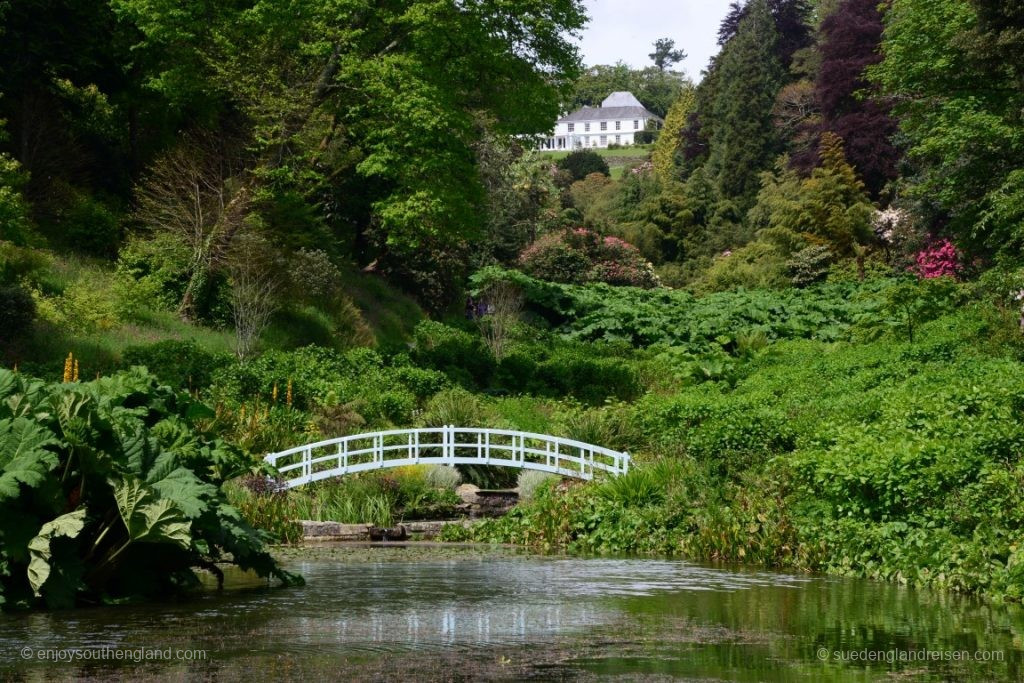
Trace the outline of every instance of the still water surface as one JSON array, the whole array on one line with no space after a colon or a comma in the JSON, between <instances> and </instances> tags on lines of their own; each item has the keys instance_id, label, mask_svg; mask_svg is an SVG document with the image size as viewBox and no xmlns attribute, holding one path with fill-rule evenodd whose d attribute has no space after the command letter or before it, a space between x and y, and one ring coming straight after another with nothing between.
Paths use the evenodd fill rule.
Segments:
<instances>
[{"instance_id":1,"label":"still water surface","mask_svg":"<svg viewBox=\"0 0 1024 683\"><path fill-rule=\"evenodd\" d=\"M174 603L0 616L0 679L61 679L370 680L579 680L820 681L1024 681L1024 609L987 605L977 600L868 582L706 566L668 560L547 557L491 550L401 547L307 549L285 555L285 564L307 577L305 588L269 590L235 576L231 590ZM39 661L60 650L106 649L202 650L206 660L165 662ZM893 659L931 657L933 661L848 661L849 657Z\"/></svg>"}]
</instances>

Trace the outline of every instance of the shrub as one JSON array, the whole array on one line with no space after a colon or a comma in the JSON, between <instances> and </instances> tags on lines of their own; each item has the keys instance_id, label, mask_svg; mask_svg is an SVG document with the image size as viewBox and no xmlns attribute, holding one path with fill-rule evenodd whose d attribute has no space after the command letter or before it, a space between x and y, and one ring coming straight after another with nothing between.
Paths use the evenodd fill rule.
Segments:
<instances>
[{"instance_id":1,"label":"shrub","mask_svg":"<svg viewBox=\"0 0 1024 683\"><path fill-rule=\"evenodd\" d=\"M581 349L569 348L556 350L548 359L538 364L537 377L548 393L558 396L571 396L588 403L600 403L609 398L628 400L634 397L639 390L637 378L632 368L615 358L596 358Z\"/></svg>"},{"instance_id":2,"label":"shrub","mask_svg":"<svg viewBox=\"0 0 1024 683\"><path fill-rule=\"evenodd\" d=\"M918 253L916 257L916 266L912 269L919 277L927 279L945 277L957 278L963 267L961 263L959 251L947 238L932 243Z\"/></svg>"},{"instance_id":3,"label":"shrub","mask_svg":"<svg viewBox=\"0 0 1024 683\"><path fill-rule=\"evenodd\" d=\"M19 163L5 154L0 154L0 241L5 241L20 245L24 245L29 242L32 236L29 207L20 190L28 182L28 175L22 171ZM0 130L0 139L3 139L3 134Z\"/></svg>"},{"instance_id":4,"label":"shrub","mask_svg":"<svg viewBox=\"0 0 1024 683\"><path fill-rule=\"evenodd\" d=\"M569 243L563 233L556 232L543 235L525 249L519 256L519 264L527 274L549 281L567 283L580 283L586 281L591 267L591 262L586 253Z\"/></svg>"},{"instance_id":5,"label":"shrub","mask_svg":"<svg viewBox=\"0 0 1024 683\"><path fill-rule=\"evenodd\" d=\"M543 487L552 485L560 479L555 475L548 473L535 470L524 470L519 473L517 480L517 486L519 502L524 503L528 503L534 500L539 490Z\"/></svg>"},{"instance_id":6,"label":"shrub","mask_svg":"<svg viewBox=\"0 0 1024 683\"><path fill-rule=\"evenodd\" d=\"M831 265L834 257L832 251L826 246L818 245L806 248L796 253L786 264L790 274L793 285L797 287L805 287L823 281L829 274Z\"/></svg>"},{"instance_id":7,"label":"shrub","mask_svg":"<svg viewBox=\"0 0 1024 683\"><path fill-rule=\"evenodd\" d=\"M720 292L738 288L757 289L775 289L789 286L791 280L788 276L786 259L775 246L764 242L754 242L734 251L727 251L714 261L701 278L697 289L706 292Z\"/></svg>"},{"instance_id":8,"label":"shrub","mask_svg":"<svg viewBox=\"0 0 1024 683\"><path fill-rule=\"evenodd\" d=\"M495 365L495 360L480 337L442 323L430 320L419 323L414 331L414 345L412 356L417 364L444 372L461 383L467 385L486 385Z\"/></svg>"},{"instance_id":9,"label":"shrub","mask_svg":"<svg viewBox=\"0 0 1024 683\"><path fill-rule=\"evenodd\" d=\"M10 341L18 338L26 332L34 320L36 313L35 302L30 294L21 287L16 286L0 286L0 341Z\"/></svg>"},{"instance_id":10,"label":"shrub","mask_svg":"<svg viewBox=\"0 0 1024 683\"><path fill-rule=\"evenodd\" d=\"M599 153L585 149L571 152L556 163L557 167L568 172L574 181L578 181L593 173L600 173L606 176L610 175L610 170L606 161Z\"/></svg>"},{"instance_id":11,"label":"shrub","mask_svg":"<svg viewBox=\"0 0 1024 683\"><path fill-rule=\"evenodd\" d=\"M127 347L123 354L124 363L128 366L144 366L161 381L178 390L193 390L209 386L216 371L230 364L232 360L231 355L213 353L202 348L193 340L166 340L149 345Z\"/></svg>"},{"instance_id":12,"label":"shrub","mask_svg":"<svg viewBox=\"0 0 1024 683\"><path fill-rule=\"evenodd\" d=\"M429 427L455 426L464 427L473 427L482 426L484 419L484 411L480 399L475 395L461 388L454 388L437 393L430 399L418 421L422 426Z\"/></svg>"},{"instance_id":13,"label":"shrub","mask_svg":"<svg viewBox=\"0 0 1024 683\"><path fill-rule=\"evenodd\" d=\"M109 277L94 271L87 271L73 280L59 295L48 297L37 293L36 300L40 317L60 329L79 334L87 334L116 327L121 318L122 309L115 290L111 287Z\"/></svg>"},{"instance_id":14,"label":"shrub","mask_svg":"<svg viewBox=\"0 0 1024 683\"><path fill-rule=\"evenodd\" d=\"M111 257L116 255L122 236L122 231L118 215L105 204L86 193L76 190L72 190L67 200L67 205L60 208L56 217L56 223L60 233L60 241L76 251L84 254L101 257Z\"/></svg>"},{"instance_id":15,"label":"shrub","mask_svg":"<svg viewBox=\"0 0 1024 683\"><path fill-rule=\"evenodd\" d=\"M462 481L462 477L458 470L452 467L436 465L428 466L425 477L428 484L435 488L450 490L456 489Z\"/></svg>"},{"instance_id":16,"label":"shrub","mask_svg":"<svg viewBox=\"0 0 1024 683\"><path fill-rule=\"evenodd\" d=\"M573 230L544 235L524 250L520 255L519 264L526 273L547 281L567 283L604 282L608 284L649 288L658 287L660 283L653 267L634 246L616 237L608 236L603 237L582 227Z\"/></svg>"}]
</instances>

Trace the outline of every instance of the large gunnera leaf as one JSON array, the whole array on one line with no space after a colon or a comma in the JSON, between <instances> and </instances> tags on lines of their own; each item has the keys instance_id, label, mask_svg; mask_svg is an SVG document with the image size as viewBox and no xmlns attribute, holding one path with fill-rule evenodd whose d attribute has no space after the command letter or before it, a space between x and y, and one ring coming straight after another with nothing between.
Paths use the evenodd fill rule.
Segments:
<instances>
[{"instance_id":1,"label":"large gunnera leaf","mask_svg":"<svg viewBox=\"0 0 1024 683\"><path fill-rule=\"evenodd\" d=\"M58 537L76 538L84 527L86 512L84 508L61 516L43 525L39 532L28 544L31 559L28 568L28 576L31 587L36 596L40 596L40 590L50 576L52 553L51 542Z\"/></svg>"},{"instance_id":2,"label":"large gunnera leaf","mask_svg":"<svg viewBox=\"0 0 1024 683\"><path fill-rule=\"evenodd\" d=\"M26 418L16 418L12 420L0 420L0 501L16 498L20 491L20 483L32 488L39 486L45 479L48 473L60 463L57 454L45 448L58 443L51 431Z\"/></svg>"},{"instance_id":3,"label":"large gunnera leaf","mask_svg":"<svg viewBox=\"0 0 1024 683\"><path fill-rule=\"evenodd\" d=\"M157 497L153 491L137 480L131 479L114 484L114 494L119 511L128 531L130 540L134 542L169 543L188 549L191 543L191 524L185 517L184 513L170 500Z\"/></svg>"}]
</instances>

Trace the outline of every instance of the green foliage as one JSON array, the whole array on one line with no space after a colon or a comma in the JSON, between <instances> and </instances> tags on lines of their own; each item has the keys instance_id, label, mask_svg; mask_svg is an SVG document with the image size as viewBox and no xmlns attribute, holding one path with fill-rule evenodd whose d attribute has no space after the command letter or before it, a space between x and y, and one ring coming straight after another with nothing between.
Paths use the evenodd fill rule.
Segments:
<instances>
[{"instance_id":1,"label":"green foliage","mask_svg":"<svg viewBox=\"0 0 1024 683\"><path fill-rule=\"evenodd\" d=\"M443 518L451 516L459 499L452 488L439 488L429 481L423 468L403 468L383 473L369 473L306 486L291 493L289 498L299 519L359 524L366 523L381 527L389 527L403 521L430 518Z\"/></svg>"},{"instance_id":2,"label":"green foliage","mask_svg":"<svg viewBox=\"0 0 1024 683\"><path fill-rule=\"evenodd\" d=\"M420 365L444 372L458 382L467 386L485 385L488 381L495 364L493 356L482 340L477 336L456 328L434 321L424 321L416 327L414 334L413 358Z\"/></svg>"},{"instance_id":3,"label":"green foliage","mask_svg":"<svg viewBox=\"0 0 1024 683\"><path fill-rule=\"evenodd\" d=\"M770 339L813 338L829 341L840 339L852 324L875 313L881 305L881 294L893 285L890 281L874 280L862 283L844 282L800 290L723 292L698 298L686 292L674 290L645 290L598 285L580 286L543 283L516 272L488 269L477 274L474 280L479 285L506 277L520 286L530 306L558 325L558 331L571 339L585 341L603 340L641 346L661 345L679 347L691 352L702 353L718 346L718 338L732 339L737 331L763 331Z\"/></svg>"},{"instance_id":4,"label":"green foliage","mask_svg":"<svg viewBox=\"0 0 1024 683\"><path fill-rule=\"evenodd\" d=\"M694 285L695 290L703 292L723 292L739 288L756 289L780 289L790 284L787 274L787 264L784 253L773 244L762 242L753 242L733 251L727 252L715 259Z\"/></svg>"},{"instance_id":5,"label":"green foliage","mask_svg":"<svg viewBox=\"0 0 1024 683\"><path fill-rule=\"evenodd\" d=\"M0 341L11 341L24 335L36 316L36 305L31 295L19 286L0 286Z\"/></svg>"},{"instance_id":6,"label":"green foliage","mask_svg":"<svg viewBox=\"0 0 1024 683\"><path fill-rule=\"evenodd\" d=\"M929 206L937 205L948 218L961 246L992 252L1019 251L1021 235L1014 207L1019 204L1019 177L1016 173L1024 139L1019 113L1024 99L1024 90L1005 60L992 55L1013 45L1013 28L1003 37L1009 41L1000 45L997 26L979 22L979 8L986 4L943 0L926 5L910 0L895 0L886 13L886 27L882 47L885 59L869 73L894 101L908 145L908 155L918 169L910 183L911 192Z\"/></svg>"},{"instance_id":7,"label":"green foliage","mask_svg":"<svg viewBox=\"0 0 1024 683\"><path fill-rule=\"evenodd\" d=\"M952 278L945 277L916 280L905 279L887 291L880 313L880 317L863 321L861 328L867 331L870 336L889 329L905 337L910 343L914 342L915 332L922 324L952 310L962 301L963 293Z\"/></svg>"},{"instance_id":8,"label":"green foliage","mask_svg":"<svg viewBox=\"0 0 1024 683\"><path fill-rule=\"evenodd\" d=\"M608 163L601 155L592 150L583 149L571 152L565 157L559 160L556 165L560 168L568 172L573 181L580 181L592 174L596 173L606 176L610 174Z\"/></svg>"},{"instance_id":9,"label":"green foliage","mask_svg":"<svg viewBox=\"0 0 1024 683\"><path fill-rule=\"evenodd\" d=\"M672 105L665 118L665 122L652 154L652 161L656 175L663 183L675 180L677 176L676 155L681 143L681 137L688 118L696 108L696 93L692 87L684 90Z\"/></svg>"},{"instance_id":10,"label":"green foliage","mask_svg":"<svg viewBox=\"0 0 1024 683\"><path fill-rule=\"evenodd\" d=\"M1015 326L1017 321L989 321L985 305L954 299L929 322L920 322L913 344L899 334L861 343L831 343L809 340L780 341L769 346L747 335L734 349L744 368L735 384L704 383L648 395L627 409L632 428L620 448L644 455L627 476L608 481L541 491L503 519L479 523L461 534L469 539L591 552L679 552L691 558L750 562L988 594L999 599L1020 600L1023 593L1018 555L1024 527L1021 456L1024 451L1024 430L1014 416L1024 404L1021 365L1015 360L982 352L979 346L994 333L993 325ZM921 284L937 291L918 291L922 310L944 300L950 284Z\"/></svg>"},{"instance_id":11,"label":"green foliage","mask_svg":"<svg viewBox=\"0 0 1024 683\"><path fill-rule=\"evenodd\" d=\"M213 353L201 347L193 340L180 341L174 340L166 340L149 345L128 347L122 355L126 366L144 366L161 381L178 390L192 391L210 385L215 371L228 365L233 359L228 355Z\"/></svg>"},{"instance_id":12,"label":"green foliage","mask_svg":"<svg viewBox=\"0 0 1024 683\"><path fill-rule=\"evenodd\" d=\"M444 376L436 371L386 364L384 358L375 351L363 348L340 352L324 348L311 346L292 352L272 351L245 363L233 363L219 368L214 373L210 392L218 400L235 406L252 402L264 407L285 404L291 387L291 406L301 410L350 405L366 419L384 425L396 422L407 422L418 402L439 390L447 383Z\"/></svg>"},{"instance_id":13,"label":"green foliage","mask_svg":"<svg viewBox=\"0 0 1024 683\"><path fill-rule=\"evenodd\" d=\"M31 226L29 218L29 208L23 196L21 191L27 180L18 163L5 154L0 153L0 241L11 242L17 245L25 245L31 239ZM2 121L0 121L0 142L3 138Z\"/></svg>"},{"instance_id":14,"label":"green foliage","mask_svg":"<svg viewBox=\"0 0 1024 683\"><path fill-rule=\"evenodd\" d=\"M227 561L290 584L299 579L279 569L263 546L264 538L245 523L237 510L229 505L221 488L225 481L247 470L248 463L237 450L193 428L190 422L209 411L159 385L145 371L134 371L84 384L50 385L0 369L0 527L0 552L5 570L0 578L0 605L7 609L41 604L60 607L98 599L117 599L178 591L198 583L192 568Z\"/></svg>"},{"instance_id":15,"label":"green foliage","mask_svg":"<svg viewBox=\"0 0 1024 683\"><path fill-rule=\"evenodd\" d=\"M752 211L752 220L774 232L804 233L826 241L838 254L850 255L857 244L866 244L871 235L871 222L874 212L862 182L858 179L854 170L846 161L841 140L830 132L822 136L821 147L822 165L814 169L808 178L802 179L793 171L788 169L786 160L779 162L778 175L766 173L763 177L757 205Z\"/></svg>"},{"instance_id":16,"label":"green foliage","mask_svg":"<svg viewBox=\"0 0 1024 683\"><path fill-rule=\"evenodd\" d=\"M55 211L55 215L51 218L52 224L45 227L46 231L54 233L54 242L65 245L72 250L86 255L109 258L116 256L122 237L122 230L118 214L100 200L80 191L69 189L62 205Z\"/></svg>"}]
</instances>

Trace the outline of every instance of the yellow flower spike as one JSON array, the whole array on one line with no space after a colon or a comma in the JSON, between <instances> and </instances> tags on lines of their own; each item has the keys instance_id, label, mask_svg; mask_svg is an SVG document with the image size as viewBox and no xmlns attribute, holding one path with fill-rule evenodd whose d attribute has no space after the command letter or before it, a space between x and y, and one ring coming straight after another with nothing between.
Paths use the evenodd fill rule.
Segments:
<instances>
[{"instance_id":1,"label":"yellow flower spike","mask_svg":"<svg viewBox=\"0 0 1024 683\"><path fill-rule=\"evenodd\" d=\"M73 382L79 382L79 362L77 359L74 361L73 374Z\"/></svg>"},{"instance_id":2,"label":"yellow flower spike","mask_svg":"<svg viewBox=\"0 0 1024 683\"><path fill-rule=\"evenodd\" d=\"M63 382L67 383L72 381L73 371L73 353L69 352L69 353L65 361L63 375Z\"/></svg>"},{"instance_id":3,"label":"yellow flower spike","mask_svg":"<svg viewBox=\"0 0 1024 683\"><path fill-rule=\"evenodd\" d=\"M272 393L272 400L275 404L277 402L279 393L278 386L279 385L275 382L273 386Z\"/></svg>"},{"instance_id":4,"label":"yellow flower spike","mask_svg":"<svg viewBox=\"0 0 1024 683\"><path fill-rule=\"evenodd\" d=\"M293 385L292 380L293 379L289 378L287 386L286 402L288 407L292 407L293 403Z\"/></svg>"}]
</instances>

